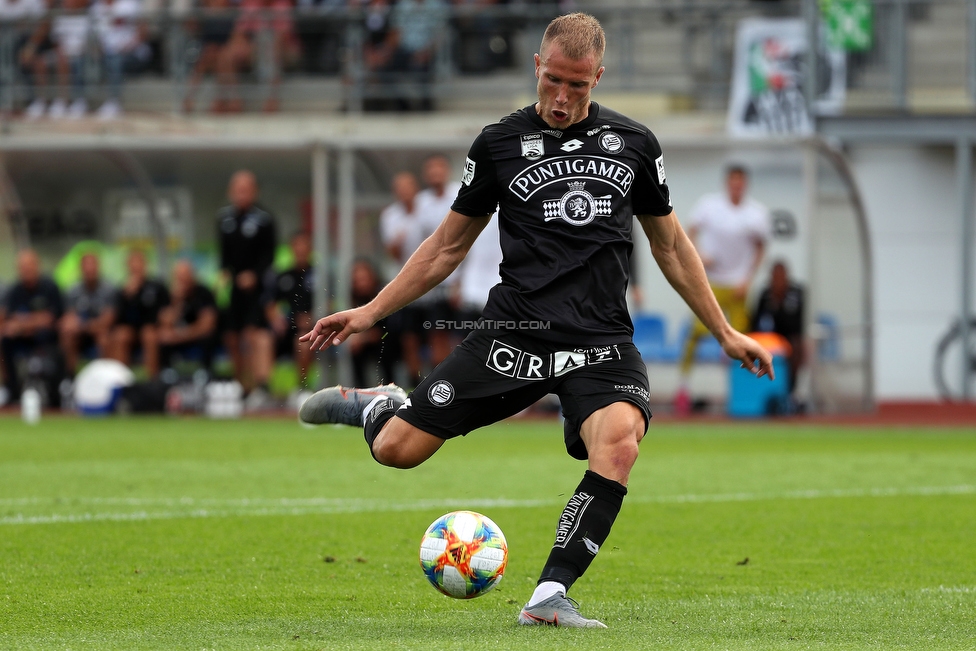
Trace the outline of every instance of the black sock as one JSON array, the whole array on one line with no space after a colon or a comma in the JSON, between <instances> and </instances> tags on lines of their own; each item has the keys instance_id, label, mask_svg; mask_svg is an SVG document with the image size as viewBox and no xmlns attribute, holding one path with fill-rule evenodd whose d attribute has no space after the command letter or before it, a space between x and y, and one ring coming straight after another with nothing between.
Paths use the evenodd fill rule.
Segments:
<instances>
[{"instance_id":1,"label":"black sock","mask_svg":"<svg viewBox=\"0 0 976 651\"><path fill-rule=\"evenodd\" d=\"M608 536L628 490L622 485L588 470L561 515L557 528L556 539L538 582L555 581L564 584L567 591L586 570Z\"/></svg>"},{"instance_id":2,"label":"black sock","mask_svg":"<svg viewBox=\"0 0 976 651\"><path fill-rule=\"evenodd\" d=\"M403 401L391 397L375 402L364 420L364 436L372 454L373 442L386 423L393 417Z\"/></svg>"}]
</instances>

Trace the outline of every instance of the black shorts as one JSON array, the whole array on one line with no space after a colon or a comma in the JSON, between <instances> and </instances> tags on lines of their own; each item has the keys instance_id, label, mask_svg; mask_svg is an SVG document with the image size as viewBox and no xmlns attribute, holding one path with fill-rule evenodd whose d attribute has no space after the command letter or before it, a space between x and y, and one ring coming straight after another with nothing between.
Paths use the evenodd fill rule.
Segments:
<instances>
[{"instance_id":1,"label":"black shorts","mask_svg":"<svg viewBox=\"0 0 976 651\"><path fill-rule=\"evenodd\" d=\"M235 287L231 291L230 303L227 312L226 325L227 330L238 332L247 327L267 328L268 324L264 309L261 292L257 290L246 291Z\"/></svg>"},{"instance_id":2,"label":"black shorts","mask_svg":"<svg viewBox=\"0 0 976 651\"><path fill-rule=\"evenodd\" d=\"M409 333L416 334L422 337L426 335L427 330L423 326L426 316L423 308L415 304L411 304L402 308L387 318L388 327L390 332L398 336Z\"/></svg>"},{"instance_id":3,"label":"black shorts","mask_svg":"<svg viewBox=\"0 0 976 651\"><path fill-rule=\"evenodd\" d=\"M573 348L541 339L513 333L475 330L410 394L408 407L399 409L396 415L417 428L444 439L456 437L516 414L549 393L558 394L564 418L564 435L567 452L576 459L587 459L587 452L580 436L581 425L592 413L615 402L626 401L638 407L645 416L645 430L651 415L649 407L649 387L645 363L636 347L630 342L612 345Z\"/></svg>"}]
</instances>

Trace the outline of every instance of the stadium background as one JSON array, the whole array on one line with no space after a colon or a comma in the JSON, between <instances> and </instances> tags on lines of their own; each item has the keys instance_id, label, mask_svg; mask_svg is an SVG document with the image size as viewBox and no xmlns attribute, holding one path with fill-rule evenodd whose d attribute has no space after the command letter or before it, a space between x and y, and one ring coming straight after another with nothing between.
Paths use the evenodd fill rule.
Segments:
<instances>
[{"instance_id":1,"label":"stadium background","mask_svg":"<svg viewBox=\"0 0 976 651\"><path fill-rule=\"evenodd\" d=\"M203 81L196 112L181 110L195 45L185 22L197 10L186 7L145 7L158 66L126 81L122 98L125 115L118 120L30 121L21 118L26 88L12 61L8 29L0 47L2 191L0 280L13 279L13 250L30 242L52 270L79 241L95 239L111 246L138 243L155 246L159 264L191 252L206 278L213 276L214 217L233 169L254 169L262 185L262 202L276 212L281 237L300 227L316 227L316 249L329 263L320 267L319 287L328 286L337 308L348 294L348 265L354 255L380 256L376 215L390 201L389 178L400 169L418 169L425 154L444 150L459 169L465 149L482 126L534 99L531 59L549 17L571 8L595 13L608 29L607 72L593 98L643 121L657 133L666 151L668 176L679 217L685 217L698 195L718 188L725 163L742 160L753 169L752 195L773 209L778 225L760 279L773 259L784 258L809 290L813 364L804 388L823 411L869 408L877 401L933 400L941 396L934 372L941 362L952 393L959 395L973 370L956 351L937 356L940 341L961 314L972 314L973 184L972 148L976 138L976 4L971 0L843 2L698 2L455 4L437 43L432 83L434 111L371 112L371 102L418 89L411 79L372 83L363 71L361 12L331 3L295 8L295 25L305 47L301 61L283 73L280 112L268 115L259 110L271 83L266 48L240 83L246 112L219 116L205 111L214 90L212 79ZM737 31L751 20L802 20L801 34L823 41L849 35L814 57L807 48L774 63L787 82L780 101L812 105L810 125L736 137L734 76L748 64L736 55ZM646 310L661 316L666 323L665 348L673 351L688 313L657 272L645 248L636 247ZM669 395L677 378L671 352L649 355L657 395ZM706 363L696 380L703 392L722 395L725 372ZM86 68L88 94L93 105L105 95L95 58ZM346 377L341 350L328 364ZM154 237L153 219L162 221L167 237Z\"/></svg>"}]
</instances>

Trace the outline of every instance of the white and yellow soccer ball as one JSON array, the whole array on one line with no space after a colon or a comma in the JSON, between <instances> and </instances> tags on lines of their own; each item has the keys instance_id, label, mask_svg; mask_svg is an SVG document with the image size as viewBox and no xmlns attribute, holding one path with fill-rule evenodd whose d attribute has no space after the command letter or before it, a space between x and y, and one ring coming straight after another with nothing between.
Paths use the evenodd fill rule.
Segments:
<instances>
[{"instance_id":1,"label":"white and yellow soccer ball","mask_svg":"<svg viewBox=\"0 0 976 651\"><path fill-rule=\"evenodd\" d=\"M421 566L428 580L437 590L450 597L464 599L477 597L489 591L501 581L507 564L507 542L501 530L490 518L472 511L454 511L438 518L428 527L421 542L420 553Z\"/></svg>"}]
</instances>

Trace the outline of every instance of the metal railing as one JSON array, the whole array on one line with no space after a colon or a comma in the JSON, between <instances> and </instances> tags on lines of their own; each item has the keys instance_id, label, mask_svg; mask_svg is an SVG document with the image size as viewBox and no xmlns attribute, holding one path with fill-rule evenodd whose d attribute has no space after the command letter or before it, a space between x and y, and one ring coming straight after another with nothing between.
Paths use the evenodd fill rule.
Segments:
<instances>
[{"instance_id":1,"label":"metal railing","mask_svg":"<svg viewBox=\"0 0 976 651\"><path fill-rule=\"evenodd\" d=\"M140 82L139 93L127 91L124 101L142 110L184 112L196 92L212 97L222 92L237 96L249 107L280 92L283 107L354 111L375 108L429 108L436 103L463 99L505 102L533 92L534 78L527 74L546 23L562 9L557 3L514 2L503 5L448 5L434 27L428 63L419 66L402 63L377 66L366 51L375 32L369 32L367 12L360 8L325 6L243 13L234 10L149 13L141 17L153 55L144 72L127 76L127 83ZM736 27L742 18L760 15L789 17L820 16L819 0L732 0L667 0L609 3L579 1L577 8L594 13L607 29L606 75L600 85L603 91L660 95L672 99L674 107L721 110L727 105ZM848 108L855 110L918 109L940 103L971 110L976 101L976 0L873 0L872 48L847 55ZM203 81L200 92L194 87L210 37L200 29L207 21L235 21L249 19L257 26L247 36L249 50L233 70L236 81ZM25 36L39 21L0 22L0 111L7 115L21 111L34 92L65 93L63 88L35 89L17 57ZM97 37L93 29L83 55L84 95L91 100L104 99L106 75ZM282 52L282 29L296 46L292 52Z\"/></svg>"}]
</instances>

